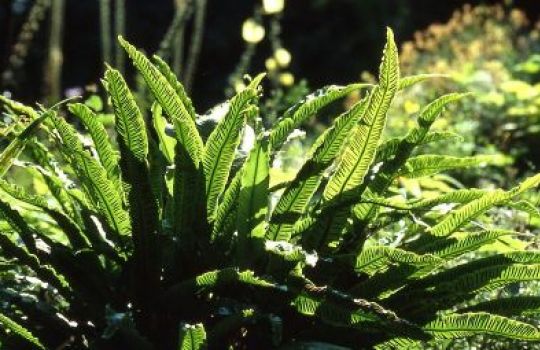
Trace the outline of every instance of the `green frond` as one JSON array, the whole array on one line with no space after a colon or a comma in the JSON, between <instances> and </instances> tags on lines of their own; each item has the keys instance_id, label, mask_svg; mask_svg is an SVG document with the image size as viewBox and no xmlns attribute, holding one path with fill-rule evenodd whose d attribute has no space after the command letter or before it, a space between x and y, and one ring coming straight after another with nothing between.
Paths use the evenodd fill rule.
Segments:
<instances>
[{"instance_id":1,"label":"green frond","mask_svg":"<svg viewBox=\"0 0 540 350\"><path fill-rule=\"evenodd\" d=\"M141 163L145 163L148 152L148 142L145 124L141 113L125 81L118 70L108 68L105 73L104 84L111 99L116 119L115 127L117 132L121 139L122 145L125 149L124 152L128 151L133 159Z\"/></svg>"},{"instance_id":2,"label":"green frond","mask_svg":"<svg viewBox=\"0 0 540 350\"><path fill-rule=\"evenodd\" d=\"M34 336L30 331L11 319L5 315L0 313L0 324L3 329L13 333L19 337L23 339L37 348L45 350L45 346L41 343L39 339Z\"/></svg>"},{"instance_id":3,"label":"green frond","mask_svg":"<svg viewBox=\"0 0 540 350\"><path fill-rule=\"evenodd\" d=\"M199 350L207 348L206 340L206 332L202 324L197 324L193 325L185 324L180 327L179 341L178 345L177 350Z\"/></svg>"},{"instance_id":4,"label":"green frond","mask_svg":"<svg viewBox=\"0 0 540 350\"><path fill-rule=\"evenodd\" d=\"M0 178L4 176L11 166L14 159L18 158L18 157L24 149L28 141L33 137L35 133L38 129L41 123L51 115L47 112L42 115L30 123L20 134L16 136L0 154Z\"/></svg>"},{"instance_id":5,"label":"green frond","mask_svg":"<svg viewBox=\"0 0 540 350\"><path fill-rule=\"evenodd\" d=\"M452 339L474 335L479 333L492 335L521 340L540 341L540 331L535 327L526 323L487 313L468 313L462 314L442 316L438 319L429 323L422 328L433 335L435 339Z\"/></svg>"},{"instance_id":6,"label":"green frond","mask_svg":"<svg viewBox=\"0 0 540 350\"><path fill-rule=\"evenodd\" d=\"M295 178L287 187L276 205L271 218L270 223L266 237L270 240L287 241L290 239L295 223L305 211L308 205L310 200L316 191L322 179L324 172L332 163L339 154L351 130L361 117L363 116L366 109L368 100L363 99L337 118L332 127L326 130L316 141L309 152L310 156L295 177Z\"/></svg>"},{"instance_id":7,"label":"green frond","mask_svg":"<svg viewBox=\"0 0 540 350\"><path fill-rule=\"evenodd\" d=\"M70 112L79 118L85 126L89 133L93 141L95 149L99 157L99 159L106 171L109 179L113 181L118 181L119 174L118 167L118 154L113 148L109 140L109 136L102 123L98 120L96 114L86 105L79 103L68 105Z\"/></svg>"},{"instance_id":8,"label":"green frond","mask_svg":"<svg viewBox=\"0 0 540 350\"><path fill-rule=\"evenodd\" d=\"M356 258L354 266L355 271L359 273L361 272L370 275L372 275L378 272L382 269L388 268L391 264L405 264L417 266L433 265L437 265L441 263L442 259L430 254L421 255L401 249L384 246L372 246L364 248L360 254Z\"/></svg>"},{"instance_id":9,"label":"green frond","mask_svg":"<svg viewBox=\"0 0 540 350\"><path fill-rule=\"evenodd\" d=\"M495 190L487 192L481 197L472 201L453 211L441 221L437 224L429 229L430 233L436 236L445 236L455 231L472 220L485 212L491 208L505 203L511 199L530 189L537 187L540 182L540 175L535 175L523 181L521 184L507 192L500 190Z\"/></svg>"},{"instance_id":10,"label":"green frond","mask_svg":"<svg viewBox=\"0 0 540 350\"><path fill-rule=\"evenodd\" d=\"M257 143L251 151L242 170L241 185L238 204L237 225L239 244L239 256L240 260L244 260L249 256L255 255L254 248L255 241L260 240L264 238L265 230L265 221L268 209L269 165L268 141L264 138L257 140Z\"/></svg>"},{"instance_id":11,"label":"green frond","mask_svg":"<svg viewBox=\"0 0 540 350\"><path fill-rule=\"evenodd\" d=\"M401 78L399 84L398 90L403 90L430 79L448 78L451 76L444 74L419 74L417 75L409 76Z\"/></svg>"},{"instance_id":12,"label":"green frond","mask_svg":"<svg viewBox=\"0 0 540 350\"><path fill-rule=\"evenodd\" d=\"M534 204L529 201L525 200L519 200L521 201L514 202L512 201L508 203L508 206L514 209L525 213L528 214L531 219L540 219L540 211Z\"/></svg>"},{"instance_id":13,"label":"green frond","mask_svg":"<svg viewBox=\"0 0 540 350\"><path fill-rule=\"evenodd\" d=\"M238 204L238 200L240 192L242 175L242 170L239 170L229 184L226 189L222 199L218 206L214 220L211 238L212 242L220 236L226 235L226 227L228 219L233 215L236 220L236 211Z\"/></svg>"},{"instance_id":14,"label":"green frond","mask_svg":"<svg viewBox=\"0 0 540 350\"><path fill-rule=\"evenodd\" d=\"M335 101L346 96L352 92L358 90L373 86L369 84L356 83L345 86L335 86L335 85L324 87L306 96L299 102L287 110L272 130L270 136L270 150L277 150L286 142L287 138L292 131L297 128L310 117L317 114L323 108Z\"/></svg>"},{"instance_id":15,"label":"green frond","mask_svg":"<svg viewBox=\"0 0 540 350\"><path fill-rule=\"evenodd\" d=\"M532 325L500 316L484 313L467 313L463 314L451 314L442 316L422 327L427 332L432 335L435 341L455 339L467 337L480 334L484 334L503 337L513 339L529 341L536 341L540 340L540 331ZM420 343L409 338L402 337L390 340L377 346L376 350L409 349L421 349Z\"/></svg>"},{"instance_id":16,"label":"green frond","mask_svg":"<svg viewBox=\"0 0 540 350\"><path fill-rule=\"evenodd\" d=\"M184 87L180 82L168 64L162 59L158 56L154 55L152 58L153 62L157 68L166 79L169 83L174 89L184 105L192 119L195 120L196 118L196 113L195 109L191 100L188 96L186 91Z\"/></svg>"},{"instance_id":17,"label":"green frond","mask_svg":"<svg viewBox=\"0 0 540 350\"><path fill-rule=\"evenodd\" d=\"M143 281L137 289L139 303L147 303L153 289L159 285L159 260L157 248L157 238L160 230L158 205L152 188L147 158L149 149L146 125L142 115L125 81L119 71L109 68L105 71L105 85L111 99L116 119L115 125L120 152L120 164L123 179L127 184L127 194L132 235L134 246L135 269Z\"/></svg>"},{"instance_id":18,"label":"green frond","mask_svg":"<svg viewBox=\"0 0 540 350\"><path fill-rule=\"evenodd\" d=\"M458 312L488 312L490 313L509 317L517 315L527 315L531 316L540 314L540 297L536 296L512 296L514 297L500 298L481 302L458 310Z\"/></svg>"},{"instance_id":19,"label":"green frond","mask_svg":"<svg viewBox=\"0 0 540 350\"><path fill-rule=\"evenodd\" d=\"M119 40L133 62L135 66L144 79L147 85L155 98L172 121L175 128L178 142L182 144L194 165L198 169L203 152L203 142L198 132L194 121L190 111L190 107L186 105L175 89L155 65L150 62L147 57L126 41L120 37Z\"/></svg>"},{"instance_id":20,"label":"green frond","mask_svg":"<svg viewBox=\"0 0 540 350\"><path fill-rule=\"evenodd\" d=\"M432 254L444 259L451 259L476 250L485 245L492 243L501 237L517 234L516 232L504 230L490 230L481 232L475 233L464 232L459 234L465 238L458 238L446 237L439 241L437 240L431 244L422 247L422 252Z\"/></svg>"},{"instance_id":21,"label":"green frond","mask_svg":"<svg viewBox=\"0 0 540 350\"><path fill-rule=\"evenodd\" d=\"M206 182L206 195L208 216L211 220L215 214L215 209L218 204L218 200L222 193L226 185L233 162L235 157L235 153L241 138L242 132L245 127L247 110L251 105L252 101L258 96L258 86L265 75L261 74L253 79L247 87L233 98L230 102L228 111L209 136L205 146L203 160L203 166Z\"/></svg>"},{"instance_id":22,"label":"green frond","mask_svg":"<svg viewBox=\"0 0 540 350\"><path fill-rule=\"evenodd\" d=\"M162 107L157 103L153 103L151 108L152 114L152 121L154 129L158 137L159 143L159 147L164 157L170 165L174 164L176 141L176 139L166 134L166 120L162 114Z\"/></svg>"},{"instance_id":23,"label":"green frond","mask_svg":"<svg viewBox=\"0 0 540 350\"><path fill-rule=\"evenodd\" d=\"M371 92L365 114L359 125L352 130L348 143L334 173L330 179L323 193L323 197L327 201L340 197L348 198L355 195L351 191L361 185L372 163L386 123L386 115L399 83L399 68L398 55L392 32L388 29L387 36L387 42L383 55L383 59L380 71L379 85Z\"/></svg>"},{"instance_id":24,"label":"green frond","mask_svg":"<svg viewBox=\"0 0 540 350\"><path fill-rule=\"evenodd\" d=\"M442 155L420 155L408 159L403 168L399 171L398 176L409 178L415 178L433 175L445 171L463 168L477 167L489 165L506 165L508 162L508 158L497 155L484 155L465 157L458 157Z\"/></svg>"},{"instance_id":25,"label":"green frond","mask_svg":"<svg viewBox=\"0 0 540 350\"><path fill-rule=\"evenodd\" d=\"M374 178L367 186L362 194L362 198L367 197L382 196L400 173L400 169L406 168L412 153L416 147L424 142L431 126L438 116L440 116L446 106L451 103L460 100L468 94L448 94L436 99L420 111L418 118L418 126L410 130L407 134L395 147L395 152L392 159L388 160L382 164L381 168L374 174ZM356 205L352 208L354 223L352 232L363 232L370 220L377 216L379 206L368 203Z\"/></svg>"},{"instance_id":26,"label":"green frond","mask_svg":"<svg viewBox=\"0 0 540 350\"><path fill-rule=\"evenodd\" d=\"M53 218L66 235L74 249L83 249L88 247L88 242L81 229L70 217L57 208L51 206L45 198L27 193L23 188L0 179L0 199L2 196L2 192L17 200L30 205L41 209L52 218Z\"/></svg>"},{"instance_id":27,"label":"green frond","mask_svg":"<svg viewBox=\"0 0 540 350\"><path fill-rule=\"evenodd\" d=\"M82 146L73 127L62 119L54 116L52 119L64 145L63 151L71 162L88 195L101 214L105 217L110 226L120 235L128 235L131 231L131 225L128 214L123 207L122 199L114 183L109 180L105 170L92 156L82 149Z\"/></svg>"}]
</instances>

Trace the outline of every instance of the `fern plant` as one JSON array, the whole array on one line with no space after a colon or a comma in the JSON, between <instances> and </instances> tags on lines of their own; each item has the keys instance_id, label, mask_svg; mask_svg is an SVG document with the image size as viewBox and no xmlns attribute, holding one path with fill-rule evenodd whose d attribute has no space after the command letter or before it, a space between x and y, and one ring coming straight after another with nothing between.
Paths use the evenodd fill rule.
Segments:
<instances>
[{"instance_id":1,"label":"fern plant","mask_svg":"<svg viewBox=\"0 0 540 350\"><path fill-rule=\"evenodd\" d=\"M397 51L392 32L388 30L378 85L357 84L328 87L308 96L289 109L275 125L267 129L257 110L264 74L251 79L245 88L219 109L225 115L206 138L197 130L201 118L170 68L159 57L148 58L123 39L119 39L155 100L150 112L140 110L120 72L108 67L103 81L115 114L115 135L111 139L95 113L82 103L69 103L66 110L79 121L81 132L68 122L59 107L35 109L1 97L12 122L1 130L10 143L0 156L0 245L6 268L42 282L38 292L21 293L0 279L6 303L0 313L1 339L7 348L178 349L233 348L407 348L480 334L488 334L529 341L540 341L540 331L521 317L539 312L539 297L517 297L474 303L477 294L540 279L540 253L518 250L506 253L477 253L494 241L519 233L476 225L476 221L493 207L511 205L531 215L539 215L535 207L520 196L540 184L540 174L529 178L510 190L462 189L430 199L412 200L400 197L397 179L429 176L449 170L500 163L500 158L484 156L460 158L420 153L424 144L448 139L448 134L428 130L447 105L469 96L458 92L440 97L419 112L416 126L401 138L382 141L389 106L397 93L432 76L400 77ZM270 187L271 167L290 134L312 115L354 90L362 90L365 97L338 117L313 145L308 158L293 180ZM18 183L8 170L13 167L23 170L46 189L36 192ZM241 149L249 127L257 134L248 150Z\"/></svg>"}]
</instances>

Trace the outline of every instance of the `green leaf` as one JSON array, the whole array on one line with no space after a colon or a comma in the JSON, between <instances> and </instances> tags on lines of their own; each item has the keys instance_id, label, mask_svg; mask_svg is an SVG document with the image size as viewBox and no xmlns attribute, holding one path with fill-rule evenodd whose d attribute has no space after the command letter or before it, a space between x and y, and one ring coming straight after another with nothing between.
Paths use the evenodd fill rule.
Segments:
<instances>
[{"instance_id":1,"label":"green leaf","mask_svg":"<svg viewBox=\"0 0 540 350\"><path fill-rule=\"evenodd\" d=\"M295 178L287 187L277 203L273 212L266 237L270 240L281 240L288 241L291 237L295 223L305 212L310 200L313 196L319 185L326 169L331 165L340 152L350 131L363 115L366 109L368 100L364 99L356 104L349 110L338 117L331 128L327 129L316 141L309 152L310 156L295 177Z\"/></svg>"},{"instance_id":2,"label":"green leaf","mask_svg":"<svg viewBox=\"0 0 540 350\"><path fill-rule=\"evenodd\" d=\"M458 310L458 312L487 312L498 315L512 317L510 316L521 315L533 316L540 314L540 297L536 296L512 296L514 297L501 298L481 302Z\"/></svg>"},{"instance_id":3,"label":"green leaf","mask_svg":"<svg viewBox=\"0 0 540 350\"><path fill-rule=\"evenodd\" d=\"M268 209L269 181L269 165L268 142L265 138L261 138L251 151L242 170L241 186L239 196L237 220L237 225L239 244L239 254L241 261L254 254L252 250L254 242L263 238L265 233L265 221Z\"/></svg>"},{"instance_id":4,"label":"green leaf","mask_svg":"<svg viewBox=\"0 0 540 350\"><path fill-rule=\"evenodd\" d=\"M197 324L193 325L185 324L180 327L179 342L177 349L180 350L198 350L207 348L206 339L206 333L203 324Z\"/></svg>"},{"instance_id":5,"label":"green leaf","mask_svg":"<svg viewBox=\"0 0 540 350\"><path fill-rule=\"evenodd\" d=\"M155 98L172 121L175 128L178 142L182 143L192 163L198 168L203 152L203 142L198 132L194 121L190 111L190 106L186 106L185 102L178 94L176 90L177 86L172 86L166 77L160 72L158 68L147 59L147 57L126 41L120 37L119 40L133 62L135 66L146 82L150 90Z\"/></svg>"},{"instance_id":6,"label":"green leaf","mask_svg":"<svg viewBox=\"0 0 540 350\"><path fill-rule=\"evenodd\" d=\"M540 331L535 327L526 323L509 319L501 316L493 315L486 313L467 313L465 314L451 315L443 316L427 324L423 328L430 333L437 339L452 339L470 336L481 333L486 334L521 340L536 341L540 341Z\"/></svg>"},{"instance_id":7,"label":"green leaf","mask_svg":"<svg viewBox=\"0 0 540 350\"><path fill-rule=\"evenodd\" d=\"M0 178L4 176L9 169L11 165L13 160L17 158L24 149L26 145L30 138L34 136L40 125L44 120L50 116L50 113L46 112L38 118L33 121L18 135L14 138L2 152L0 155Z\"/></svg>"},{"instance_id":8,"label":"green leaf","mask_svg":"<svg viewBox=\"0 0 540 350\"><path fill-rule=\"evenodd\" d=\"M120 73L109 67L105 73L105 85L111 99L116 118L116 128L121 157L120 162L123 178L128 185L129 214L131 218L135 263L138 273L142 280L138 289L140 302L148 302L153 290L159 283L159 264L157 254L157 238L159 231L158 205L151 186L147 159L148 151L148 143L146 127L143 117L126 83Z\"/></svg>"},{"instance_id":9,"label":"green leaf","mask_svg":"<svg viewBox=\"0 0 540 350\"><path fill-rule=\"evenodd\" d=\"M261 74L252 80L248 87L235 96L230 102L228 111L218 124L210 135L205 146L203 161L203 165L206 181L206 191L207 209L208 215L211 220L215 214L215 209L226 185L235 156L235 152L239 144L243 129L245 127L247 110L251 105L251 102L258 96L258 86L265 75Z\"/></svg>"},{"instance_id":10,"label":"green leaf","mask_svg":"<svg viewBox=\"0 0 540 350\"><path fill-rule=\"evenodd\" d=\"M71 162L72 165L93 203L118 235L128 235L131 231L131 225L128 214L123 207L122 199L116 186L107 178L107 174L104 168L92 157L86 151L82 150L82 146L73 127L62 119L54 116L52 119L57 130L64 145L62 151Z\"/></svg>"},{"instance_id":11,"label":"green leaf","mask_svg":"<svg viewBox=\"0 0 540 350\"><path fill-rule=\"evenodd\" d=\"M166 120L162 114L162 107L158 103L154 103L151 108L153 125L155 131L158 137L159 143L159 147L164 157L170 165L174 164L175 151L174 150L176 146L176 139L166 134Z\"/></svg>"},{"instance_id":12,"label":"green leaf","mask_svg":"<svg viewBox=\"0 0 540 350\"><path fill-rule=\"evenodd\" d=\"M453 211L441 221L429 229L430 233L436 236L445 236L450 234L485 212L494 206L501 205L524 192L530 189L537 187L540 182L540 174L525 179L521 184L509 191L497 190L490 191L479 198L472 201Z\"/></svg>"},{"instance_id":13,"label":"green leaf","mask_svg":"<svg viewBox=\"0 0 540 350\"><path fill-rule=\"evenodd\" d=\"M373 246L364 248L360 254L356 258L354 266L355 271L372 275L387 267L391 264L405 264L417 266L433 265L437 265L443 261L439 258L430 254L421 255L401 249L382 246Z\"/></svg>"},{"instance_id":14,"label":"green leaf","mask_svg":"<svg viewBox=\"0 0 540 350\"><path fill-rule=\"evenodd\" d=\"M333 102L348 95L352 92L364 88L371 87L371 85L358 83L345 86L328 86L320 89L305 97L299 102L287 110L277 124L272 130L270 136L270 150L278 150L286 141L290 133L297 128L310 117L318 113L323 108Z\"/></svg>"},{"instance_id":15,"label":"green leaf","mask_svg":"<svg viewBox=\"0 0 540 350\"><path fill-rule=\"evenodd\" d=\"M181 100L192 119L195 120L196 118L196 113L193 104L191 100L188 96L184 87L179 81L172 70L166 62L158 56L154 55L152 59L156 67L167 80L174 89L178 96Z\"/></svg>"},{"instance_id":16,"label":"green leaf","mask_svg":"<svg viewBox=\"0 0 540 350\"><path fill-rule=\"evenodd\" d=\"M97 116L90 108L83 104L78 103L76 104L70 104L69 107L70 112L78 117L83 123L87 129L92 139L101 163L105 169L110 180L119 182L118 159L118 155L114 150L109 140L109 136L102 123L98 120Z\"/></svg>"},{"instance_id":17,"label":"green leaf","mask_svg":"<svg viewBox=\"0 0 540 350\"><path fill-rule=\"evenodd\" d=\"M508 158L497 155L484 155L465 157L458 157L442 155L420 155L408 159L403 168L399 171L398 176L409 178L415 178L434 175L438 173L461 168L480 167L488 165L504 165L508 164Z\"/></svg>"},{"instance_id":18,"label":"green leaf","mask_svg":"<svg viewBox=\"0 0 540 350\"><path fill-rule=\"evenodd\" d=\"M15 334L29 343L31 343L34 347L45 350L45 346L41 343L39 339L32 335L32 333L28 330L8 317L3 314L0 314L0 323L3 328Z\"/></svg>"},{"instance_id":19,"label":"green leaf","mask_svg":"<svg viewBox=\"0 0 540 350\"><path fill-rule=\"evenodd\" d=\"M426 81L426 80L442 78L450 78L450 76L445 74L419 74L417 75L409 76L401 78L400 81L398 89L403 90L413 86L419 83Z\"/></svg>"},{"instance_id":20,"label":"green leaf","mask_svg":"<svg viewBox=\"0 0 540 350\"><path fill-rule=\"evenodd\" d=\"M340 197L341 200L354 196L354 190L363 183L365 177L373 160L386 123L386 115L399 84L399 65L397 48L395 44L392 31L388 28L387 35L387 43L384 51L382 64L380 70L379 85L371 92L366 112L359 125L355 127L351 133L347 147L343 150L343 154L335 172L330 179L323 193L324 200L329 201Z\"/></svg>"}]
</instances>

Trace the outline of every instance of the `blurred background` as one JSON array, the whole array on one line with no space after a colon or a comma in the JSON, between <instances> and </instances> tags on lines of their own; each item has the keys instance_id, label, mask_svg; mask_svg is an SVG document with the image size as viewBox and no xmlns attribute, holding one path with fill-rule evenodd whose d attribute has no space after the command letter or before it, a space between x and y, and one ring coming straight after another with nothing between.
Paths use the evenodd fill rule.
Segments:
<instances>
[{"instance_id":1,"label":"blurred background","mask_svg":"<svg viewBox=\"0 0 540 350\"><path fill-rule=\"evenodd\" d=\"M402 74L437 73L448 75L447 79L435 80L401 94L389 120L388 137L403 136L420 107L440 94L452 91L472 91L476 96L450 112L451 118L441 119L435 127L458 134L464 138L441 151L460 156L482 153L500 154L510 158L512 165L478 178L503 186L540 167L540 153L533 151L540 147L540 54L540 0L479 1L385 0L247 0L240 1L186 0L0 0L0 92L23 102L53 104L64 98L80 95L90 98L101 94L100 81L105 62L125 72L132 85L137 88L138 80L115 39L120 34L149 54L156 53L169 62L192 96L199 113L203 113L244 87L244 75L267 71L268 77L262 114L270 124L296 101L310 92L328 85L373 80L384 40L385 26L393 27L401 49ZM319 131L339 110L354 103L359 97L352 95L340 106L334 106L305 128ZM290 147L293 166L301 162L308 139ZM145 105L144 90L138 92L140 103Z\"/></svg>"},{"instance_id":2,"label":"blurred background","mask_svg":"<svg viewBox=\"0 0 540 350\"><path fill-rule=\"evenodd\" d=\"M157 50L183 0L0 0L0 72L3 72L0 89L11 91L16 98L26 101L39 100L53 92L55 82L45 80L54 78L45 74L51 45L55 44L51 38L57 26L63 27L61 38L56 40L61 48L62 61L60 79L61 95L67 90L98 83L103 67L103 18L108 18L110 22L105 28L110 42L115 36L116 21L124 21L125 35L134 44L151 54ZM304 79L312 89L331 83L343 84L358 79L362 71L375 71L384 37L384 26L392 26L400 43L413 40L416 34L434 23L445 23L464 5L492 4L521 9L532 24L540 12L540 2L534 0L508 1L473 1L447 0L434 2L429 0L295 0L286 2L284 10L277 14L281 30L280 39L293 58L288 69L296 80ZM204 29L197 70L194 76L194 100L204 110L221 100L229 78L246 48L246 43L242 38L242 26L246 19L253 17L260 6L261 0L224 1L206 0L204 12ZM265 70L264 64L273 43L267 39L258 46L249 68L251 72ZM190 18L185 25L185 43L189 46L195 18ZM266 28L266 36L271 35L272 16L261 16L260 21Z\"/></svg>"}]
</instances>

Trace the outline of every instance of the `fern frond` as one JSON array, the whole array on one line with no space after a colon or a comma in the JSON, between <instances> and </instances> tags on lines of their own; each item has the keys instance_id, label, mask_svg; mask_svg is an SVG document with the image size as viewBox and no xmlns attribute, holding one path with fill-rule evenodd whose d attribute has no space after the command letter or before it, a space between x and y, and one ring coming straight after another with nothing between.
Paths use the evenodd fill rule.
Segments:
<instances>
[{"instance_id":1,"label":"fern frond","mask_svg":"<svg viewBox=\"0 0 540 350\"><path fill-rule=\"evenodd\" d=\"M24 149L26 145L29 140L35 133L38 129L41 123L51 115L48 111L33 121L18 135L14 138L2 152L0 155L0 178L4 176L9 169L14 159L16 159Z\"/></svg>"},{"instance_id":2,"label":"fern frond","mask_svg":"<svg viewBox=\"0 0 540 350\"><path fill-rule=\"evenodd\" d=\"M257 143L250 153L242 171L241 185L238 204L237 225L239 244L239 259L242 261L250 256L252 257L257 254L253 250L257 241L263 240L265 232L265 221L268 209L269 167L269 162L268 143L267 139L261 138Z\"/></svg>"},{"instance_id":3,"label":"fern frond","mask_svg":"<svg viewBox=\"0 0 540 350\"><path fill-rule=\"evenodd\" d=\"M258 86L265 75L261 74L253 79L247 87L233 98L229 104L229 109L226 115L218 124L208 138L204 149L203 166L206 182L206 196L208 217L212 220L215 213L215 209L226 185L235 156L235 152L240 140L242 131L245 125L247 109L250 107L252 100L258 96Z\"/></svg>"},{"instance_id":4,"label":"fern frond","mask_svg":"<svg viewBox=\"0 0 540 350\"><path fill-rule=\"evenodd\" d=\"M46 349L39 339L34 336L30 331L10 318L5 315L0 313L0 321L1 327L5 330L12 332L32 345L37 348L45 350Z\"/></svg>"},{"instance_id":5,"label":"fern frond","mask_svg":"<svg viewBox=\"0 0 540 350\"><path fill-rule=\"evenodd\" d=\"M403 90L413 86L419 83L426 81L426 80L442 78L448 78L451 76L444 74L419 74L417 75L409 76L401 78L400 80L398 89Z\"/></svg>"},{"instance_id":6,"label":"fern frond","mask_svg":"<svg viewBox=\"0 0 540 350\"><path fill-rule=\"evenodd\" d=\"M152 58L153 62L157 68L161 73L167 80L171 86L172 86L184 105L192 119L195 120L196 118L196 113L195 109L191 100L188 96L186 91L183 85L179 81L175 74L167 63L162 59L158 56L154 55Z\"/></svg>"},{"instance_id":7,"label":"fern frond","mask_svg":"<svg viewBox=\"0 0 540 350\"><path fill-rule=\"evenodd\" d=\"M146 82L150 90L155 98L172 121L176 131L178 142L184 145L186 151L196 168L198 168L203 152L203 142L198 132L194 121L189 109L182 100L175 89L155 65L150 62L147 57L126 41L120 37L119 40L133 62L135 66Z\"/></svg>"},{"instance_id":8,"label":"fern frond","mask_svg":"<svg viewBox=\"0 0 540 350\"><path fill-rule=\"evenodd\" d=\"M100 161L107 173L109 179L113 181L119 181L118 160L118 155L114 150L109 140L109 137L102 123L98 121L96 114L88 107L83 104L78 103L76 104L70 104L68 107L71 113L78 117L86 127L92 139Z\"/></svg>"},{"instance_id":9,"label":"fern frond","mask_svg":"<svg viewBox=\"0 0 540 350\"><path fill-rule=\"evenodd\" d=\"M387 267L392 264L405 264L417 266L434 265L440 264L443 260L436 256L429 254L421 255L401 249L382 246L373 246L364 248L360 254L356 258L354 266L355 271L372 275Z\"/></svg>"},{"instance_id":10,"label":"fern frond","mask_svg":"<svg viewBox=\"0 0 540 350\"><path fill-rule=\"evenodd\" d=\"M290 239L295 223L305 211L308 204L318 187L325 171L332 163L339 154L351 130L361 117L363 116L367 106L367 98L356 104L349 110L338 117L331 128L320 136L310 150L310 156L295 177L295 178L287 187L276 205L271 218L270 223L266 237L270 240L287 241Z\"/></svg>"},{"instance_id":11,"label":"fern frond","mask_svg":"<svg viewBox=\"0 0 540 350\"><path fill-rule=\"evenodd\" d=\"M535 341L540 340L540 331L535 327L529 324L499 316L486 313L468 313L470 314L447 315L429 323L422 328L432 334L437 339L451 339L469 336L480 333L504 337L513 339Z\"/></svg>"},{"instance_id":12,"label":"fern frond","mask_svg":"<svg viewBox=\"0 0 540 350\"><path fill-rule=\"evenodd\" d=\"M503 204L513 198L528 190L538 186L540 183L540 173L523 181L521 184L507 192L500 190L489 191L481 197L470 202L452 212L440 222L429 229L430 233L436 236L445 236L455 231L464 225L493 207Z\"/></svg>"},{"instance_id":13,"label":"fern frond","mask_svg":"<svg viewBox=\"0 0 540 350\"><path fill-rule=\"evenodd\" d=\"M310 117L316 114L323 108L333 102L348 95L354 91L372 86L369 84L356 83L345 86L328 86L320 89L305 97L299 102L287 110L277 124L272 130L270 136L270 150L278 150L285 142L289 134L296 128L297 128Z\"/></svg>"},{"instance_id":14,"label":"fern frond","mask_svg":"<svg viewBox=\"0 0 540 350\"><path fill-rule=\"evenodd\" d=\"M509 317L517 315L536 315L540 313L540 297L536 296L512 296L514 297L500 298L481 302L458 310L458 312L487 312L491 314L495 314Z\"/></svg>"},{"instance_id":15,"label":"fern frond","mask_svg":"<svg viewBox=\"0 0 540 350\"><path fill-rule=\"evenodd\" d=\"M490 165L504 165L508 163L508 158L496 155L485 155L465 157L458 157L442 155L420 155L408 159L403 167L397 175L408 178L415 178L432 175L454 169L476 167Z\"/></svg>"},{"instance_id":16,"label":"fern frond","mask_svg":"<svg viewBox=\"0 0 540 350\"><path fill-rule=\"evenodd\" d=\"M197 324L193 325L185 324L180 327L179 341L178 345L177 350L201 350L207 348L206 339L206 332L202 324Z\"/></svg>"},{"instance_id":17,"label":"fern frond","mask_svg":"<svg viewBox=\"0 0 540 350\"><path fill-rule=\"evenodd\" d=\"M118 235L128 235L131 231L131 225L128 214L123 207L122 199L115 185L107 178L107 174L104 168L84 150L82 150L82 146L76 135L75 130L61 118L53 117L52 119L57 130L64 145L63 151L71 162L82 183L93 203Z\"/></svg>"},{"instance_id":18,"label":"fern frond","mask_svg":"<svg viewBox=\"0 0 540 350\"><path fill-rule=\"evenodd\" d=\"M344 149L342 158L323 192L323 197L327 202L338 197L342 200L355 195L350 192L361 185L375 157L376 150L386 123L386 115L399 83L399 66L397 49L393 37L392 31L388 28L387 35L387 42L383 55L383 59L380 71L379 85L371 92L365 114L359 125L355 127L351 133L348 146Z\"/></svg>"}]
</instances>

